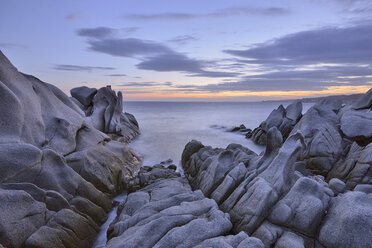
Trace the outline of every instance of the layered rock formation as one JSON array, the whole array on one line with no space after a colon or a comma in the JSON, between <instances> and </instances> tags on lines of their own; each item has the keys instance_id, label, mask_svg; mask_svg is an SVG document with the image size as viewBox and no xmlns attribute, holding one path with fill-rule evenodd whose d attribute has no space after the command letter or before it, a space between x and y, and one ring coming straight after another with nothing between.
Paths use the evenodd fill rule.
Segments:
<instances>
[{"instance_id":1,"label":"layered rock formation","mask_svg":"<svg viewBox=\"0 0 372 248\"><path fill-rule=\"evenodd\" d=\"M106 218L106 214L111 208L110 198L125 188L134 171L140 165L137 156L127 145L113 140L106 134L97 129L75 102L54 86L43 82L32 76L20 73L0 51L0 171L0 246L9 247L91 247L99 228ZM109 129L124 136L128 133L138 133L137 129L127 130L133 126L122 124L119 112L122 98L105 98L109 106L115 105L117 108L104 107L105 117L110 115ZM103 106L95 94L92 101L97 98L97 108ZM107 92L106 88L97 91ZM136 121L131 117L131 124Z\"/></svg>"},{"instance_id":2,"label":"layered rock formation","mask_svg":"<svg viewBox=\"0 0 372 248\"><path fill-rule=\"evenodd\" d=\"M363 115L371 110L372 95L370 91L355 103L342 107L341 102L324 100L314 105L301 118L297 118L300 114L295 115L297 124L290 128L288 138L283 137L283 129L279 130L283 123L284 113L289 112L280 107L268 117L269 123L277 123L265 131L266 151L260 156L240 145L231 144L225 149L203 146L199 141L192 141L186 145L182 157L182 166L193 190L201 190L205 196L215 200L221 210L229 214L233 225L233 233L245 232L249 235L260 239L266 247L372 247L372 172L371 167L372 163L370 138L368 128L368 115L364 118L355 119L358 126L365 126L358 130L353 130L352 121L347 121L348 115Z\"/></svg>"},{"instance_id":3,"label":"layered rock formation","mask_svg":"<svg viewBox=\"0 0 372 248\"><path fill-rule=\"evenodd\" d=\"M275 127L280 131L284 139L286 139L293 128L296 124L302 117L302 104L300 101L296 101L285 108L281 105L276 109L272 111L265 121L264 121L256 128L253 131L247 138L252 138L252 140L258 144L262 145L266 144L267 137L267 133L270 128Z\"/></svg>"},{"instance_id":4,"label":"layered rock formation","mask_svg":"<svg viewBox=\"0 0 372 248\"><path fill-rule=\"evenodd\" d=\"M123 142L128 142L138 135L139 135L139 127L137 122L133 115L122 112L123 108L122 94L119 90L117 96L110 86L104 87L98 90L94 88L89 88L83 85L82 87L74 88L70 91L71 95L74 100L86 114L86 122L101 131L112 136L110 137Z\"/></svg>"},{"instance_id":5,"label":"layered rock formation","mask_svg":"<svg viewBox=\"0 0 372 248\"><path fill-rule=\"evenodd\" d=\"M186 178L182 177L172 169L159 165L152 167L145 167L141 169L136 179L132 181L129 190L134 192L128 194L127 199L118 206L118 215L111 225L108 232L109 240L106 247L233 247L258 248L263 247L263 243L259 239L250 237L246 233L242 232L235 235L228 235L231 231L232 225L230 221L229 215L219 210L215 201L211 199L206 198L200 190L192 191Z\"/></svg>"}]
</instances>

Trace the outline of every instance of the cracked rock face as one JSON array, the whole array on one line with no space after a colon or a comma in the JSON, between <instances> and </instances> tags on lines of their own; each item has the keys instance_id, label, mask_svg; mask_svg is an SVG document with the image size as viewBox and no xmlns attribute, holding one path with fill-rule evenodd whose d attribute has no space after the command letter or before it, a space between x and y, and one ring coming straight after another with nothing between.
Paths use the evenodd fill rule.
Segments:
<instances>
[{"instance_id":1,"label":"cracked rock face","mask_svg":"<svg viewBox=\"0 0 372 248\"><path fill-rule=\"evenodd\" d=\"M281 131L274 124L266 133L266 152L260 156L241 146L233 144L224 149L203 146L200 142L193 140L186 145L182 157L182 164L186 177L194 190L201 190L206 196L215 200L221 210L230 215L234 233L244 232L261 240L265 247L371 247L372 242L371 227L372 223L371 212L372 166L371 145L368 138L364 137L362 142L344 136L342 129L342 116L351 111L370 110L371 94L369 92L354 104L343 107L337 102L324 100L316 104L306 112L293 128L288 138L283 141ZM281 107L268 119L280 120L285 112ZM368 126L368 120L364 120L364 124Z\"/></svg>"},{"instance_id":2,"label":"cracked rock face","mask_svg":"<svg viewBox=\"0 0 372 248\"><path fill-rule=\"evenodd\" d=\"M301 119L302 115L302 111L303 107L301 101L296 101L285 108L281 105L276 109L272 111L265 121L261 123L258 127L254 129L251 135L252 140L256 143L262 145L266 145L267 141L267 135L269 128L275 127L279 130L285 140L288 136L297 122Z\"/></svg>"},{"instance_id":3,"label":"cracked rock face","mask_svg":"<svg viewBox=\"0 0 372 248\"><path fill-rule=\"evenodd\" d=\"M228 214L222 212L214 200L206 198L200 190L192 191L186 178L182 177L172 169L168 169L161 166L153 168L147 168L141 169L137 178L132 184L132 189L140 189L129 194L124 202L119 205L116 219L111 223L109 231L109 240L106 247L174 247L178 246L187 247L264 247L262 243L259 239L250 237L245 233L241 232L236 235L225 235L231 232L232 225Z\"/></svg>"},{"instance_id":4,"label":"cracked rock face","mask_svg":"<svg viewBox=\"0 0 372 248\"><path fill-rule=\"evenodd\" d=\"M0 53L0 137L0 247L91 247L101 224L107 219L106 214L111 208L110 197L121 191L132 176L139 163L136 154L125 144L111 140L109 136L90 125L84 113L79 106L55 86L45 83L34 77L20 73L0 51Z\"/></svg>"}]
</instances>

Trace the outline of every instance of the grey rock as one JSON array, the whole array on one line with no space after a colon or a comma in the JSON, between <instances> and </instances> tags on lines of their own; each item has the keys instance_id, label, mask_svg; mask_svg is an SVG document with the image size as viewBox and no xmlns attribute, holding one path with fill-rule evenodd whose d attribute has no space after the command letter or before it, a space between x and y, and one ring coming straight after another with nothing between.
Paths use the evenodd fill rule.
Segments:
<instances>
[{"instance_id":1,"label":"grey rock","mask_svg":"<svg viewBox=\"0 0 372 248\"><path fill-rule=\"evenodd\" d=\"M253 130L252 135L251 133L252 140L258 144L265 145L267 142L267 133L270 128L275 127L279 130L284 140L287 138L295 125L302 117L302 105L301 101L296 101L288 105L286 109L281 105L276 109L272 111L265 121L261 123L259 127Z\"/></svg>"},{"instance_id":2,"label":"grey rock","mask_svg":"<svg viewBox=\"0 0 372 248\"><path fill-rule=\"evenodd\" d=\"M326 217L324 223L320 229L319 236L319 240L325 247L336 248L336 247L341 248L345 247L352 248L364 248L371 247L372 241L372 198L366 194L361 192L348 192L331 199L330 206Z\"/></svg>"},{"instance_id":3,"label":"grey rock","mask_svg":"<svg viewBox=\"0 0 372 248\"><path fill-rule=\"evenodd\" d=\"M2 114L0 118L0 197L5 198L0 200L0 243L6 247L64 247L68 244L72 247L91 247L99 226L107 219L106 213L112 208L109 197L123 190L139 164L137 155L124 144L111 140L110 137L88 124L85 114L82 110L84 106L79 102L70 98L54 86L41 81L35 77L20 73L0 51L0 109ZM128 114L126 118L132 122L136 119ZM137 133L138 125L130 132Z\"/></svg>"},{"instance_id":4,"label":"grey rock","mask_svg":"<svg viewBox=\"0 0 372 248\"><path fill-rule=\"evenodd\" d=\"M286 111L286 117L291 120L295 122L296 122L300 119L302 115L302 111L303 107L302 106L302 102L300 101L296 101L287 106Z\"/></svg>"},{"instance_id":5,"label":"grey rock","mask_svg":"<svg viewBox=\"0 0 372 248\"><path fill-rule=\"evenodd\" d=\"M264 221L260 226L251 236L256 237L262 241L265 247L271 247L276 243L280 236L282 236L283 232L284 232L282 228L273 224L268 221Z\"/></svg>"},{"instance_id":6,"label":"grey rock","mask_svg":"<svg viewBox=\"0 0 372 248\"><path fill-rule=\"evenodd\" d=\"M81 86L81 87L74 88L70 90L70 92L71 96L79 101L84 107L88 107L92 102L92 100L94 96L97 92L97 89L93 88L90 88L85 86Z\"/></svg>"},{"instance_id":7,"label":"grey rock","mask_svg":"<svg viewBox=\"0 0 372 248\"><path fill-rule=\"evenodd\" d=\"M329 182L329 186L336 195L343 192L345 189L346 188L346 184L342 181L337 178L332 178Z\"/></svg>"},{"instance_id":8,"label":"grey rock","mask_svg":"<svg viewBox=\"0 0 372 248\"><path fill-rule=\"evenodd\" d=\"M342 152L342 139L338 127L339 123L338 118L334 110L333 101L329 102L327 101L323 101L316 104L305 113L305 114L292 130L291 134L300 131L304 136L306 145L306 149L303 155L302 159L306 162L308 170L315 174L326 175L331 170L333 165L339 158Z\"/></svg>"},{"instance_id":9,"label":"grey rock","mask_svg":"<svg viewBox=\"0 0 372 248\"><path fill-rule=\"evenodd\" d=\"M372 89L371 89L361 97L354 103L353 103L351 107L356 110L365 109L371 108L372 106Z\"/></svg>"},{"instance_id":10,"label":"grey rock","mask_svg":"<svg viewBox=\"0 0 372 248\"><path fill-rule=\"evenodd\" d=\"M289 247L294 248L305 248L304 242L303 238L291 232L285 232L280 238L277 243L276 242L275 248L285 248Z\"/></svg>"},{"instance_id":11,"label":"grey rock","mask_svg":"<svg viewBox=\"0 0 372 248\"><path fill-rule=\"evenodd\" d=\"M21 247L26 239L39 228L44 225L46 220L50 217L51 213L47 209L44 203L37 201L24 191L20 190L6 190L0 189L0 243L6 247Z\"/></svg>"},{"instance_id":12,"label":"grey rock","mask_svg":"<svg viewBox=\"0 0 372 248\"><path fill-rule=\"evenodd\" d=\"M73 247L92 247L95 237L100 229L93 221L78 214L73 211L67 209L63 209L55 214L53 216L48 222L47 224L39 229L28 238L25 243L25 247L57 247L63 248L67 245Z\"/></svg>"},{"instance_id":13,"label":"grey rock","mask_svg":"<svg viewBox=\"0 0 372 248\"><path fill-rule=\"evenodd\" d=\"M122 113L123 107L123 101L121 92L116 93L112 90L110 86L100 88L94 96L92 102L92 108L89 112L87 118L87 122L93 126L97 129L105 133L109 134L113 136L113 138L118 138L115 136L120 136L118 141L128 142L134 138L140 133L138 123L135 119L133 115L126 113Z\"/></svg>"},{"instance_id":14,"label":"grey rock","mask_svg":"<svg viewBox=\"0 0 372 248\"><path fill-rule=\"evenodd\" d=\"M355 191L363 192L367 194L371 194L372 192L372 185L368 184L359 184L354 188L354 192Z\"/></svg>"},{"instance_id":15,"label":"grey rock","mask_svg":"<svg viewBox=\"0 0 372 248\"><path fill-rule=\"evenodd\" d=\"M243 232L238 233L240 234L235 235L223 236L209 239L205 240L195 247L196 248L212 247L217 248L223 248L227 247L232 248L244 247L249 248L259 248L264 247L261 241L257 239L250 237L245 233Z\"/></svg>"},{"instance_id":16,"label":"grey rock","mask_svg":"<svg viewBox=\"0 0 372 248\"><path fill-rule=\"evenodd\" d=\"M174 247L178 246L187 247L203 247L210 245L218 245L215 247L263 247L262 242L254 238L250 238L244 233L234 235L224 236L224 234L230 232L232 225L227 214L220 211L215 201L204 197L201 191L192 191L186 179L179 176L173 170L158 166L152 169L148 168L141 169L137 177L140 178L147 178L145 185L135 192L129 194L125 201L120 204L118 208L118 215L115 220L111 223L108 234L109 240L106 247L149 247ZM241 246L241 244L247 244L247 246Z\"/></svg>"},{"instance_id":17,"label":"grey rock","mask_svg":"<svg viewBox=\"0 0 372 248\"><path fill-rule=\"evenodd\" d=\"M301 177L290 190L287 195L283 198L274 206L272 211L268 218L268 220L275 224L288 227L292 229L309 235L310 236L314 236L317 228L321 221L328 205L329 197L325 192L324 186L309 178Z\"/></svg>"},{"instance_id":18,"label":"grey rock","mask_svg":"<svg viewBox=\"0 0 372 248\"><path fill-rule=\"evenodd\" d=\"M372 141L372 113L370 109L364 110L350 110L344 113L341 118L341 129L345 136L352 140L357 142L362 145L366 145Z\"/></svg>"}]
</instances>

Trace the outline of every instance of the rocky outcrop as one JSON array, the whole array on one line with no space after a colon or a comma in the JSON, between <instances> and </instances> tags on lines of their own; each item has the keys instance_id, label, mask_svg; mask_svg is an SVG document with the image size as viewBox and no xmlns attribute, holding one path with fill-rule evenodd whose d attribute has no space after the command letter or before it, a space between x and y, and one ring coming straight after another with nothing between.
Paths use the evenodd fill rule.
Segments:
<instances>
[{"instance_id":1,"label":"rocky outcrop","mask_svg":"<svg viewBox=\"0 0 372 248\"><path fill-rule=\"evenodd\" d=\"M232 231L236 234L242 231L261 240L265 247L371 247L372 240L370 232L372 223L371 213L372 171L371 144L368 137L359 137L363 141L346 136L342 129L342 119L349 111L365 111L370 108L371 95L370 91L354 104L342 107L341 102L324 100L316 104L305 113L293 127L287 139L283 138L282 132L274 125L265 132L266 152L260 156L240 145L232 144L224 149L206 146L195 140L186 144L182 157L182 164L186 177L194 190L201 190L206 197L214 199L222 211L229 214L233 226ZM271 123L282 118L286 112L280 107L267 118ZM368 119L363 123L368 126Z\"/></svg>"},{"instance_id":2,"label":"rocky outcrop","mask_svg":"<svg viewBox=\"0 0 372 248\"><path fill-rule=\"evenodd\" d=\"M119 205L117 218L111 224L108 232L109 240L106 247L176 247L180 246L185 247L247 247L256 248L263 247L262 243L258 238L249 237L246 233L241 232L236 235L225 235L230 233L232 226L229 216L218 209L217 203L213 200L206 198L200 190L194 191L190 187L186 178L182 177L172 169L168 169L159 165L154 167L145 167L141 169L137 177L131 184L130 191L137 189L138 190L127 195L126 200Z\"/></svg>"},{"instance_id":3,"label":"rocky outcrop","mask_svg":"<svg viewBox=\"0 0 372 248\"><path fill-rule=\"evenodd\" d=\"M261 145L265 145L267 141L267 133L270 128L275 127L280 131L282 135L284 140L287 138L290 133L297 122L301 119L302 115L302 104L300 101L296 101L285 108L281 105L276 109L271 112L267 119L263 122L249 134L247 138L252 138L253 141Z\"/></svg>"},{"instance_id":4,"label":"rocky outcrop","mask_svg":"<svg viewBox=\"0 0 372 248\"><path fill-rule=\"evenodd\" d=\"M85 86L82 87L74 88L70 91L72 98L75 98L79 103L80 108L85 112L87 123L99 130L109 135L116 140L123 142L128 142L140 134L138 123L133 115L127 113L123 113L123 108L122 93L118 91L117 96L110 86L104 87L100 89L89 88Z\"/></svg>"},{"instance_id":5,"label":"rocky outcrop","mask_svg":"<svg viewBox=\"0 0 372 248\"><path fill-rule=\"evenodd\" d=\"M106 134L93 127L78 105L57 88L34 77L20 73L0 51L0 109L2 114L0 120L0 246L9 247L91 247L101 224L106 220L106 214L111 208L110 198L125 188L139 164L137 156L127 145L113 140Z\"/></svg>"}]
</instances>

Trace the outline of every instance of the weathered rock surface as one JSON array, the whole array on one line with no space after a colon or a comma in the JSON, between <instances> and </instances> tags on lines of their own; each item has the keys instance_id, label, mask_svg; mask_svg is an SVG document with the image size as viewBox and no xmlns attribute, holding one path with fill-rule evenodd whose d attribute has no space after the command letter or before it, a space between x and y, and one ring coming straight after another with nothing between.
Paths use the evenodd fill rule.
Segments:
<instances>
[{"instance_id":1,"label":"weathered rock surface","mask_svg":"<svg viewBox=\"0 0 372 248\"><path fill-rule=\"evenodd\" d=\"M306 164L306 168L315 174L326 176L333 166L340 158L343 151L343 142L339 127L339 121L336 113L340 108L342 104L326 101L326 100L316 104L307 111L293 129L291 134L298 132L303 133L306 149L301 158Z\"/></svg>"},{"instance_id":2,"label":"weathered rock surface","mask_svg":"<svg viewBox=\"0 0 372 248\"><path fill-rule=\"evenodd\" d=\"M259 125L259 127L255 128L248 138L251 137L253 141L261 145L265 145L267 141L267 133L270 128L275 127L280 131L282 135L284 140L287 138L290 133L297 122L301 119L302 115L302 103L299 101L297 101L289 105L288 105L286 109L281 105L276 109L272 111L266 120Z\"/></svg>"},{"instance_id":3,"label":"weathered rock surface","mask_svg":"<svg viewBox=\"0 0 372 248\"><path fill-rule=\"evenodd\" d=\"M9 247L91 247L101 224L107 219L106 214L111 208L110 197L122 190L139 164L137 156L126 144L111 140L109 136L90 125L84 113L79 106L55 86L45 83L34 77L20 73L8 60L4 55L0 52L0 195L0 246ZM90 93L84 99L89 98Z\"/></svg>"},{"instance_id":4,"label":"weathered rock surface","mask_svg":"<svg viewBox=\"0 0 372 248\"><path fill-rule=\"evenodd\" d=\"M73 88L70 92L73 98L76 98L81 104L80 106L87 116L87 122L97 129L110 135L111 137L123 142L128 142L137 136L140 132L138 123L133 115L127 113L123 113L123 108L122 93L118 91L117 96L110 86L99 89L90 88L83 86L84 87Z\"/></svg>"},{"instance_id":5,"label":"weathered rock surface","mask_svg":"<svg viewBox=\"0 0 372 248\"><path fill-rule=\"evenodd\" d=\"M364 248L371 247L372 235L372 196L361 192L348 192L335 198L332 198L328 212L323 225L320 230L319 239L324 246L332 248L340 247L341 248L345 247L352 248Z\"/></svg>"},{"instance_id":6,"label":"weathered rock surface","mask_svg":"<svg viewBox=\"0 0 372 248\"><path fill-rule=\"evenodd\" d=\"M274 125L265 132L266 150L263 155L257 155L248 149L233 143L224 149L208 147L195 140L186 144L182 157L182 165L186 176L194 190L201 190L205 196L214 199L222 211L229 213L233 226L232 231L236 234L242 231L261 240L265 247L371 247L372 241L371 195L372 189L372 145L367 138L363 137L363 142L344 135L342 128L342 116L351 111L365 111L371 107L370 91L354 104L342 107L340 102L325 100L316 104L306 112L293 128L288 138L283 140L281 131ZM283 107L272 112L268 119L272 123L279 123L285 112ZM364 124L368 125L367 119Z\"/></svg>"},{"instance_id":7,"label":"weathered rock surface","mask_svg":"<svg viewBox=\"0 0 372 248\"><path fill-rule=\"evenodd\" d=\"M192 191L186 178L182 177L172 169L168 169L161 166L157 166L153 168L149 167L141 168L140 172L131 185L130 190L140 189L128 195L125 201L120 204L118 208L118 215L111 225L108 233L109 239L106 247L244 247L259 248L264 247L262 243L259 239L249 237L243 232L236 235L224 236L231 231L232 225L230 221L229 215L219 210L215 201L211 199L205 198L201 191Z\"/></svg>"}]
</instances>

